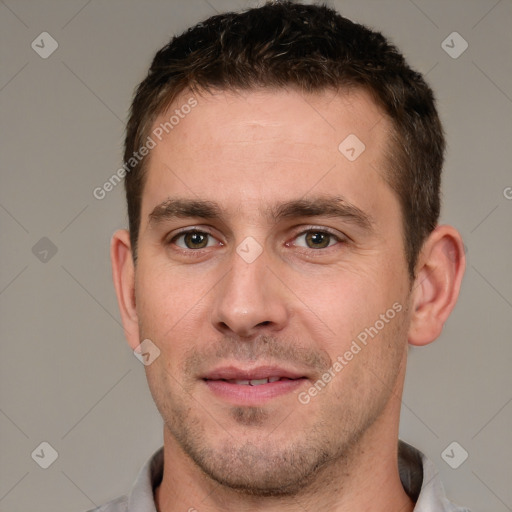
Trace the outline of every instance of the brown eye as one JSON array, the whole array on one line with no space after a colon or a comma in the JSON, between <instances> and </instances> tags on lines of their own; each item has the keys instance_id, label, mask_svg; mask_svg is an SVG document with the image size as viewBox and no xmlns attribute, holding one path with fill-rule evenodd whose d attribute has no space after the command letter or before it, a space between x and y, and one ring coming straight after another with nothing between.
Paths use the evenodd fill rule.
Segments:
<instances>
[{"instance_id":1,"label":"brown eye","mask_svg":"<svg viewBox=\"0 0 512 512\"><path fill-rule=\"evenodd\" d=\"M183 249L203 249L214 244L210 243L210 239L213 239L209 233L199 231L195 230L196 231L191 231L183 232L174 237L171 241L171 243L175 243L179 247Z\"/></svg>"},{"instance_id":2,"label":"brown eye","mask_svg":"<svg viewBox=\"0 0 512 512\"><path fill-rule=\"evenodd\" d=\"M341 241L338 237L331 233L326 231L316 230L310 230L302 233L296 237L296 240L304 240L303 244L296 244L296 245L307 248L312 249L323 249L333 245L338 241Z\"/></svg>"},{"instance_id":3,"label":"brown eye","mask_svg":"<svg viewBox=\"0 0 512 512\"><path fill-rule=\"evenodd\" d=\"M317 232L311 232L306 235L305 239L308 245L312 248L324 248L328 246L330 241L331 235L327 233Z\"/></svg>"}]
</instances>

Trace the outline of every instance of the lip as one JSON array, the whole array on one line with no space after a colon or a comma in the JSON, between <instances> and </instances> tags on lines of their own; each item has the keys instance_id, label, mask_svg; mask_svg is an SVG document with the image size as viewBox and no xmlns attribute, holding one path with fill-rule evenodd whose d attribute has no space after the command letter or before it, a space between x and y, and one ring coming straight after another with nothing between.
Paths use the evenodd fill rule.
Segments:
<instances>
[{"instance_id":1,"label":"lip","mask_svg":"<svg viewBox=\"0 0 512 512\"><path fill-rule=\"evenodd\" d=\"M307 376L294 370L273 366L262 366L251 369L243 369L232 366L228 366L213 370L201 378L211 393L223 400L239 406L254 406L263 405L271 400L291 393L308 382ZM278 378L285 379L257 385L238 384L230 381L237 380L258 380L266 378Z\"/></svg>"}]
</instances>

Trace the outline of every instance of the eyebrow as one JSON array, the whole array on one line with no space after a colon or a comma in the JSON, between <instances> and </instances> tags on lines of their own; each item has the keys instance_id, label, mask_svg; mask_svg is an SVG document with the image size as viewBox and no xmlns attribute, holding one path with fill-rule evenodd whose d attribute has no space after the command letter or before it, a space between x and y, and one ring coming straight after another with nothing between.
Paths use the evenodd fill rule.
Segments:
<instances>
[{"instance_id":1,"label":"eyebrow","mask_svg":"<svg viewBox=\"0 0 512 512\"><path fill-rule=\"evenodd\" d=\"M338 218L354 224L367 231L371 231L375 222L370 215L340 196L319 196L305 199L292 200L272 205L261 211L267 220L276 223L283 219L305 217L319 217ZM149 215L149 225L155 225L178 218L189 218L216 219L224 221L228 216L223 208L217 203L213 201L179 198L169 198L155 207Z\"/></svg>"}]
</instances>

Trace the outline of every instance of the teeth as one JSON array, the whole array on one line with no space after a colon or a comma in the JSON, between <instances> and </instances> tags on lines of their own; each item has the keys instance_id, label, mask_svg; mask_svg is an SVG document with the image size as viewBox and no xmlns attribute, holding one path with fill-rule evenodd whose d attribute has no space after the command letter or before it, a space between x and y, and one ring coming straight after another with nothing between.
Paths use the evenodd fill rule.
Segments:
<instances>
[{"instance_id":1,"label":"teeth","mask_svg":"<svg viewBox=\"0 0 512 512\"><path fill-rule=\"evenodd\" d=\"M260 379L244 380L228 380L228 382L235 384L241 385L245 385L256 386L264 384L276 382L282 379L279 377L271 377L269 378Z\"/></svg>"},{"instance_id":2,"label":"teeth","mask_svg":"<svg viewBox=\"0 0 512 512\"><path fill-rule=\"evenodd\" d=\"M249 384L252 386L255 386L268 383L269 381L266 377L265 379L251 380Z\"/></svg>"}]
</instances>

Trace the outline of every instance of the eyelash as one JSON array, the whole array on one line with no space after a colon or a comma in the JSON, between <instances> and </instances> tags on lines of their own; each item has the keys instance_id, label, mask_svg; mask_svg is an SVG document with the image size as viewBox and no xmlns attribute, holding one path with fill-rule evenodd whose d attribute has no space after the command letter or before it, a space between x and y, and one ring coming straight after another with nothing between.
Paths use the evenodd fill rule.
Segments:
<instances>
[{"instance_id":1,"label":"eyelash","mask_svg":"<svg viewBox=\"0 0 512 512\"><path fill-rule=\"evenodd\" d=\"M347 242L347 237L341 237L329 230L324 228L319 228L311 227L295 234L292 240L294 240L301 236L311 233L317 233L328 235L333 238L339 243ZM188 234L194 233L206 235L210 237L215 238L211 233L205 230L196 229L195 228L181 231L173 236L167 243L167 245L175 245L176 240ZM198 249L194 249L177 247L175 250L179 252L186 253L187 255L202 256L204 252L209 247ZM305 247L298 247L303 250L300 252L317 253L322 252L338 244L333 244L323 248L316 249ZM287 242L287 246L292 245Z\"/></svg>"}]
</instances>

